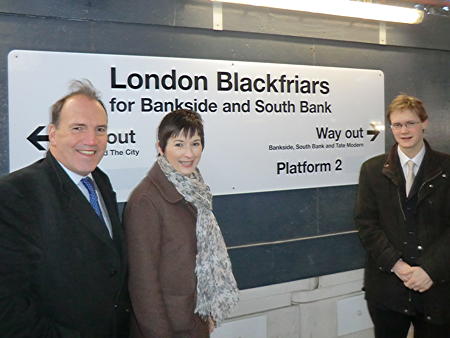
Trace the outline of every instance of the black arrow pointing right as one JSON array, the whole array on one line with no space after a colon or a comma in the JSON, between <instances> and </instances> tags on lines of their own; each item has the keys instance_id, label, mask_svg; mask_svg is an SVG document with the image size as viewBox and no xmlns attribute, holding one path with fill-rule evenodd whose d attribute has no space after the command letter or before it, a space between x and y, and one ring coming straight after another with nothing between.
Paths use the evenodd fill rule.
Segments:
<instances>
[{"instance_id":1,"label":"black arrow pointing right","mask_svg":"<svg viewBox=\"0 0 450 338\"><path fill-rule=\"evenodd\" d=\"M371 142L375 140L380 133L380 131L375 129L373 130L367 130L367 135L373 135L373 136L370 141L371 141Z\"/></svg>"},{"instance_id":2,"label":"black arrow pointing right","mask_svg":"<svg viewBox=\"0 0 450 338\"><path fill-rule=\"evenodd\" d=\"M39 135L39 133L46 127L44 126L38 126L27 138L28 141L34 145L37 149L41 151L45 151L46 149L38 142L42 142L44 141L48 142L50 140L49 139L48 135Z\"/></svg>"}]
</instances>

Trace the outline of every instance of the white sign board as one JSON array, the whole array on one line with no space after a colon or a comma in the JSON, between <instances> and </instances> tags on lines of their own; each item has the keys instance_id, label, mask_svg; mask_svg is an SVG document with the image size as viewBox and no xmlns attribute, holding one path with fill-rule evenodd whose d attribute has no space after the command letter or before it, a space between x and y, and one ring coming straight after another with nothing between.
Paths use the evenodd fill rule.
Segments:
<instances>
[{"instance_id":1,"label":"white sign board","mask_svg":"<svg viewBox=\"0 0 450 338\"><path fill-rule=\"evenodd\" d=\"M47 146L45 126L49 123L49 106L66 94L69 82L74 79L88 78L101 93L109 114L108 148L100 167L108 173L121 201L126 200L130 192L151 167L156 157L156 129L164 114L178 108L197 110L204 118L206 147L199 167L215 195L356 184L361 163L366 159L384 151L384 133L378 134L384 125L384 77L382 71L280 64L195 59L15 50L9 53L8 61L10 164L11 171L21 168L42 157Z\"/></svg>"}]
</instances>

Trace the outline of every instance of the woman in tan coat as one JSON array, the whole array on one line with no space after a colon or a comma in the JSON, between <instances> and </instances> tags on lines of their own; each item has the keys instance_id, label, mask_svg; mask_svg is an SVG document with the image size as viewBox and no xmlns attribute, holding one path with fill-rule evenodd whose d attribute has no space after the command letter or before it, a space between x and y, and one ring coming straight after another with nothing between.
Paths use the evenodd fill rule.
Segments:
<instances>
[{"instance_id":1,"label":"woman in tan coat","mask_svg":"<svg viewBox=\"0 0 450 338\"><path fill-rule=\"evenodd\" d=\"M238 300L238 291L231 269L231 265L221 233L212 211L212 196L197 167L204 147L204 136L202 120L200 114L186 110L177 110L166 115L161 122L158 131L158 158L148 174L135 189L131 195L126 207L124 218L129 254L129 286L133 309L132 330L132 338L199 338L208 337L216 325L227 316Z\"/></svg>"}]
</instances>

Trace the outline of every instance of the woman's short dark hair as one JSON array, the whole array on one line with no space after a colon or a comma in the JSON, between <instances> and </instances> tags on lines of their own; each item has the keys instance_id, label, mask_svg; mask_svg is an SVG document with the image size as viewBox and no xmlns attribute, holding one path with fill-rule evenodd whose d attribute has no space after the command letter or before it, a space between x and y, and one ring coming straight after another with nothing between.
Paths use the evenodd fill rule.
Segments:
<instances>
[{"instance_id":1,"label":"woman's short dark hair","mask_svg":"<svg viewBox=\"0 0 450 338\"><path fill-rule=\"evenodd\" d=\"M201 140L202 147L204 148L204 138L203 121L200 114L191 110L181 109L180 110L176 110L169 113L162 119L158 128L158 139L159 145L164 153L167 145L168 139L174 136L178 136L182 131L185 137L191 137L197 132Z\"/></svg>"}]
</instances>

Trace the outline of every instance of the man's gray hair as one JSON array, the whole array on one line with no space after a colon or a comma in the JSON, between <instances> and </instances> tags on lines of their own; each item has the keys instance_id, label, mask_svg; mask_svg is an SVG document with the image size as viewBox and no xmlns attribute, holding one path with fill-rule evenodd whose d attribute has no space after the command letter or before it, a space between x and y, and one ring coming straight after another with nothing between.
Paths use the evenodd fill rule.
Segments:
<instances>
[{"instance_id":1,"label":"man's gray hair","mask_svg":"<svg viewBox=\"0 0 450 338\"><path fill-rule=\"evenodd\" d=\"M69 94L68 94L54 103L51 107L51 123L56 126L58 126L60 118L60 114L66 100L76 95L83 95L87 97L100 103L107 114L105 106L101 100L100 95L98 91L88 79L83 79L81 80L71 80L69 87Z\"/></svg>"}]
</instances>

